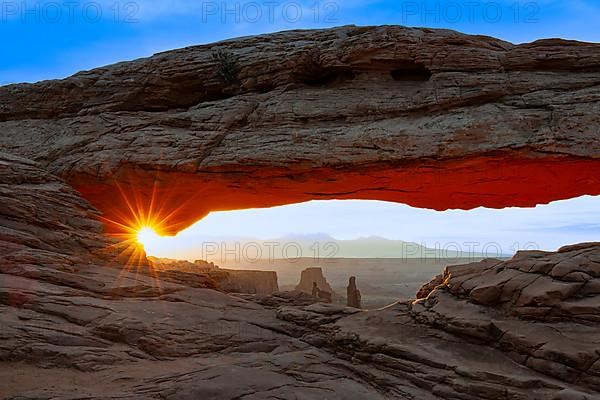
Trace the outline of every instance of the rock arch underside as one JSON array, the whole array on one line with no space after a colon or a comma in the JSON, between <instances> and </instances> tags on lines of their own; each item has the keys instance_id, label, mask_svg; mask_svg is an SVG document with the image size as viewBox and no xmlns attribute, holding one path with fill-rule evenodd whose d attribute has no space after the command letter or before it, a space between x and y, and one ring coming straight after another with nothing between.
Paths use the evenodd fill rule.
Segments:
<instances>
[{"instance_id":1,"label":"rock arch underside","mask_svg":"<svg viewBox=\"0 0 600 400\"><path fill-rule=\"evenodd\" d=\"M66 79L0 87L0 378L0 397L15 398L234 398L507 399L594 399L600 397L600 243L569 245L555 252L523 251L510 260L489 260L448 267L420 290L415 299L370 312L317 303L289 293L235 296L228 293L239 289L231 272L200 263L175 269L149 264L142 253L133 268L128 248L115 258L113 233L119 233L142 217L159 223L160 233L175 234L212 211L281 205L314 199L381 199L434 209L529 206L600 192L600 45L556 39L516 45L489 37L464 35L453 31L390 26L364 27L349 26L326 30L284 32L186 48L79 73Z\"/></svg>"},{"instance_id":2,"label":"rock arch underside","mask_svg":"<svg viewBox=\"0 0 600 400\"><path fill-rule=\"evenodd\" d=\"M464 35L452 31L393 27L345 27L326 31L297 31L240 39L162 53L149 58L83 72L64 80L0 88L1 146L39 162L74 186L112 221L122 222L125 199L135 197L141 208L149 210L152 198L161 205L164 233L173 234L213 211L279 205L315 199L345 198L390 200L433 209L528 206L589 194L600 194L600 158L598 85L600 81L600 45L553 39L518 46L489 37ZM236 67L228 82L221 75L223 67L213 56L219 51Z\"/></svg>"}]
</instances>

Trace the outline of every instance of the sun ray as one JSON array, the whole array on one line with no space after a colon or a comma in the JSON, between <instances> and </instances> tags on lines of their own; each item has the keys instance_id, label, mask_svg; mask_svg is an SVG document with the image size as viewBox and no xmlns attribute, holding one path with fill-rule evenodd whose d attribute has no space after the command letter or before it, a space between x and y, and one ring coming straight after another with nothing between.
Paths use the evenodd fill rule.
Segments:
<instances>
[{"instance_id":1,"label":"sun ray","mask_svg":"<svg viewBox=\"0 0 600 400\"><path fill-rule=\"evenodd\" d=\"M169 227L168 222L171 213L167 213L169 196L159 190L158 178L154 180L151 196L144 198L126 185L116 184L120 197L121 208L112 212L112 218L100 217L103 222L109 227L109 235L114 238L116 243L109 245L109 249L114 255L116 263L122 265L121 270L116 279L116 284L132 274L136 278L150 279L152 287L157 288L159 293L163 293L159 277L159 272L153 268L146 256L148 250L154 247L161 239L160 232L166 232Z\"/></svg>"}]
</instances>

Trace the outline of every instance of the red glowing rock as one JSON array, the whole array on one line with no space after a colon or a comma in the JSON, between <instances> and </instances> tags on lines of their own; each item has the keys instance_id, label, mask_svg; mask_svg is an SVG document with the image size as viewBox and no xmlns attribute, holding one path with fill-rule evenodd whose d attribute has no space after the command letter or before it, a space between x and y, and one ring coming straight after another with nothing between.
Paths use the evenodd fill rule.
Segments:
<instances>
[{"instance_id":1,"label":"red glowing rock","mask_svg":"<svg viewBox=\"0 0 600 400\"><path fill-rule=\"evenodd\" d=\"M0 146L39 162L69 182L103 213L109 230L114 231L149 220L163 233L174 234L212 211L274 206L316 199L378 199L435 209L520 206L526 207L587 194L600 195L599 84L600 45L561 40L545 40L518 46L489 37L464 35L453 31L392 27L345 27L328 30L298 31L235 40L161 53L154 57L83 72L64 80L0 88ZM237 67L235 79L223 79L223 66L213 56L218 49Z\"/></svg>"}]
</instances>

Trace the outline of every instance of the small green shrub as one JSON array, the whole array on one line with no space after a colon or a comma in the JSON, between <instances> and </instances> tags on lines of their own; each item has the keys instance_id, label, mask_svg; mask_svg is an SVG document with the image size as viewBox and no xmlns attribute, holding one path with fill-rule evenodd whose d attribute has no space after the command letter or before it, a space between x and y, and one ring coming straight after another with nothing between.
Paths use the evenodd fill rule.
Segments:
<instances>
[{"instance_id":1,"label":"small green shrub","mask_svg":"<svg viewBox=\"0 0 600 400\"><path fill-rule=\"evenodd\" d=\"M223 48L218 48L212 52L212 56L213 60L217 63L217 73L224 82L228 84L232 84L238 82L238 69L235 57L232 53L222 49Z\"/></svg>"}]
</instances>

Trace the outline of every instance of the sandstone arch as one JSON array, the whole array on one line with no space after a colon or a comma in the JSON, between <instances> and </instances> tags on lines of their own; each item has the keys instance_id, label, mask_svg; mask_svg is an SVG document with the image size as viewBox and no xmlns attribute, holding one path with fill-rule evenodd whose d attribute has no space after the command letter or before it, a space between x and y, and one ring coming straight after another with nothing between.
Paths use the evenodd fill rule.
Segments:
<instances>
[{"instance_id":1,"label":"sandstone arch","mask_svg":"<svg viewBox=\"0 0 600 400\"><path fill-rule=\"evenodd\" d=\"M162 233L173 234L203 217L208 211L271 206L316 199L342 198L390 200L433 209L527 206L588 194L600 194L600 69L600 45L555 39L517 45L484 36L470 36L451 31L397 27L347 27L328 30L298 31L233 40L158 54L153 57L82 72L64 80L0 87L0 146L8 151L37 161L69 182L103 213L109 230L121 230L120 223L130 223L133 214L150 214L163 221ZM237 68L235 79L223 80L212 54L225 47Z\"/></svg>"}]
</instances>

